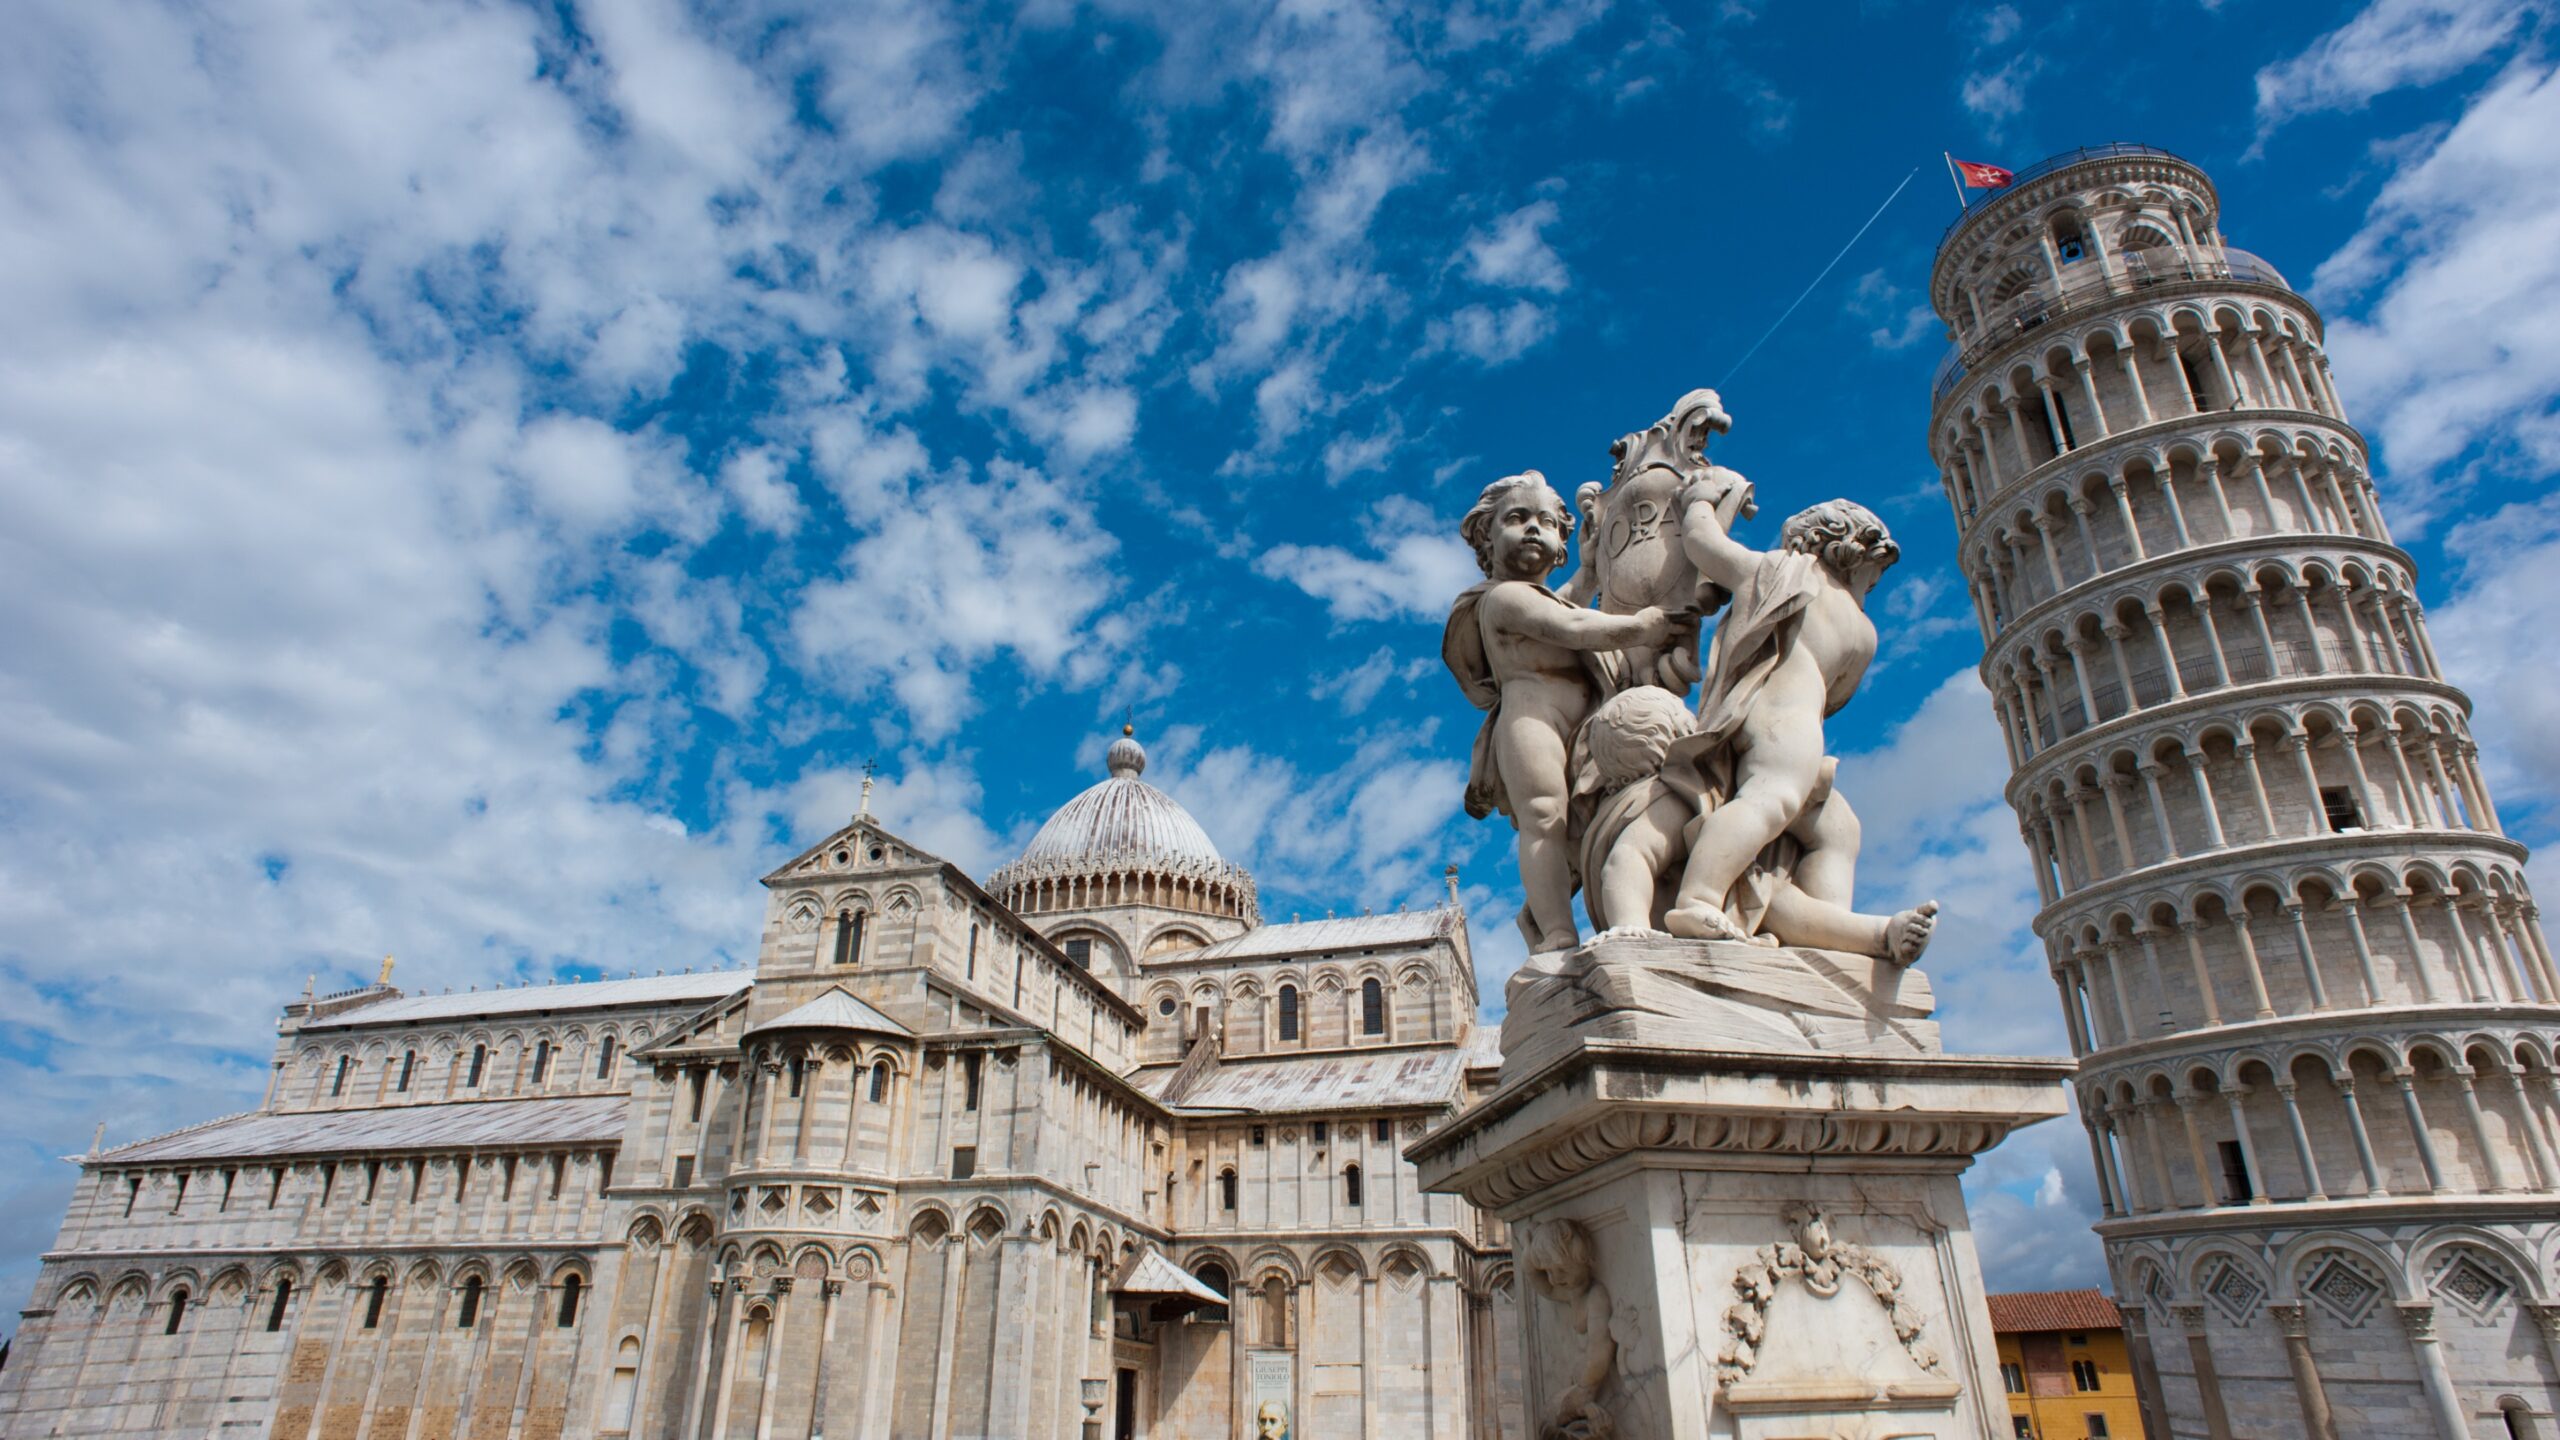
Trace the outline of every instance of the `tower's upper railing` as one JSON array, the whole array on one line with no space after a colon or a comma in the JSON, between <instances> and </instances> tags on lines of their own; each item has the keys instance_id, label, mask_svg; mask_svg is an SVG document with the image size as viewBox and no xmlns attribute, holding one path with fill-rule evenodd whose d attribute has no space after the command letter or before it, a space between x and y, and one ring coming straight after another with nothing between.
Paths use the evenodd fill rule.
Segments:
<instances>
[{"instance_id":1,"label":"tower's upper railing","mask_svg":"<svg viewBox=\"0 0 2560 1440\"><path fill-rule=\"evenodd\" d=\"M1933 375L1931 402L1936 407L1982 357L2013 339L2072 313L2118 296L2137 293L2158 286L2194 281L2227 281L2291 290L2289 283L2270 263L2249 252L2224 247L2211 256L2154 261L2143 256L2115 274L2101 269L2066 284L2045 284L2028 287L1977 331L1947 351Z\"/></svg>"},{"instance_id":2,"label":"tower's upper railing","mask_svg":"<svg viewBox=\"0 0 2560 1440\"><path fill-rule=\"evenodd\" d=\"M2196 169L2192 161L2159 147L2127 142L2116 142L2059 153L2014 172L2008 185L1978 205L1969 205L1942 233L1939 249L1942 253L1959 231L1975 218L1997 207L2000 201L2046 175L2073 165L2091 161L2124 158L2157 158Z\"/></svg>"}]
</instances>

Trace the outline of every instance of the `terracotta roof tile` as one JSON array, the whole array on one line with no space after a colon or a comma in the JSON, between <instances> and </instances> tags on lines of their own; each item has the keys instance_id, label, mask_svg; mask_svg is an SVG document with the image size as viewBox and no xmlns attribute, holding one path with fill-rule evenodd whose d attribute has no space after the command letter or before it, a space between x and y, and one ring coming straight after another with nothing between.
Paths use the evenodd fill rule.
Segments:
<instances>
[{"instance_id":1,"label":"terracotta roof tile","mask_svg":"<svg viewBox=\"0 0 2560 1440\"><path fill-rule=\"evenodd\" d=\"M2101 1290L2090 1288L2060 1291L1995 1294L1987 1296L1994 1332L2006 1333L2121 1329L2123 1321L2116 1304Z\"/></svg>"}]
</instances>

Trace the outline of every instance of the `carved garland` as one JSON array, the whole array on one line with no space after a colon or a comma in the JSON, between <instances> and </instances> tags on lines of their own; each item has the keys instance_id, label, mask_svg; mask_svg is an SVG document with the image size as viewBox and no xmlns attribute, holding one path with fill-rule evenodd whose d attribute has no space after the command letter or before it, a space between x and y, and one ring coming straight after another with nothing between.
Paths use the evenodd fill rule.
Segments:
<instances>
[{"instance_id":1,"label":"carved garland","mask_svg":"<svg viewBox=\"0 0 2560 1440\"><path fill-rule=\"evenodd\" d=\"M1790 1208L1787 1218L1797 1238L1761 1247L1737 1272L1733 1284L1740 1299L1726 1311L1725 1325L1730 1337L1719 1359L1719 1384L1728 1387L1749 1375L1757 1363L1769 1305L1786 1279L1798 1279L1815 1297L1827 1299L1836 1294L1844 1277L1854 1277L1864 1284L1887 1311L1897 1339L1921 1368L1942 1375L1946 1373L1935 1350L1917 1343L1924 1322L1901 1296L1902 1279L1896 1266L1863 1246L1832 1241L1829 1219L1819 1207L1799 1206Z\"/></svg>"}]
</instances>

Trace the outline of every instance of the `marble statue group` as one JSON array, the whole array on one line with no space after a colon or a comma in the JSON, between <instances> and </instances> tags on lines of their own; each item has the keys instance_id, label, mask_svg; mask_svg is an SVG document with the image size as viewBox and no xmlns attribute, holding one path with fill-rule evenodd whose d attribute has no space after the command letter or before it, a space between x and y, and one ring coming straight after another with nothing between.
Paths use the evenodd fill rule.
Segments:
<instances>
[{"instance_id":1,"label":"marble statue group","mask_svg":"<svg viewBox=\"0 0 2560 1440\"><path fill-rule=\"evenodd\" d=\"M1865 598L1899 551L1876 515L1845 498L1816 504L1787 519L1772 551L1752 550L1734 532L1757 512L1752 484L1705 458L1707 442L1732 425L1716 391L1686 394L1663 419L1614 443L1611 480L1581 485L1572 509L1535 469L1488 484L1460 525L1487 579L1457 597L1444 634L1443 659L1485 718L1475 741L1465 803L1476 818L1500 812L1515 825L1533 976L1583 941L1572 903L1578 889L1595 930L1814 948L1909 965L1929 943L1935 902L1889 915L1860 914L1852 904L1860 825L1847 799L1835 790L1823 722L1851 699L1878 646ZM1547 583L1565 561L1579 511L1580 562L1562 586Z\"/></svg>"}]
</instances>

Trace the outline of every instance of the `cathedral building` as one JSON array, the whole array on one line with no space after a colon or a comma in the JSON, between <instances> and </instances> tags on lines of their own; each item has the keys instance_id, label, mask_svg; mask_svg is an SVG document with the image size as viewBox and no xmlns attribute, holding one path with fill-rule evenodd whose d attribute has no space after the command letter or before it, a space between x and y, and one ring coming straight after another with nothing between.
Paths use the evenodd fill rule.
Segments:
<instances>
[{"instance_id":1,"label":"cathedral building","mask_svg":"<svg viewBox=\"0 0 2560 1440\"><path fill-rule=\"evenodd\" d=\"M1400 1150L1494 1080L1462 911L1436 910L1265 925L1253 882L1144 771L1143 748L1125 735L1109 749L1109 777L1071 800L985 885L863 815L772 873L755 969L419 996L383 984L287 1005L261 1107L89 1155L0 1377L0 1436L255 1436L286 1440L721 1440L1359 1436L1489 1440L1520 1435L1517 1305L1507 1237L1457 1197L1422 1193Z\"/></svg>"},{"instance_id":2,"label":"cathedral building","mask_svg":"<svg viewBox=\"0 0 2560 1440\"><path fill-rule=\"evenodd\" d=\"M2033 165L1949 227L1936 256L1931 300L1956 342L1935 383L1930 436L1987 650L1980 669L2014 769L2008 786L2042 896L2036 920L2078 1060L2077 1097L2104 1203L2100 1226L2153 1436L2172 1440L2258 1435L2470 1437L2547 1435L2560 1400L2559 978L2524 872L2526 849L2504 832L2480 770L2465 695L2441 669L2416 595L2414 563L2385 523L2366 450L2332 383L2319 312L2269 263L2225 242L2215 186L2195 165L2151 147L2113 144Z\"/></svg>"}]
</instances>

